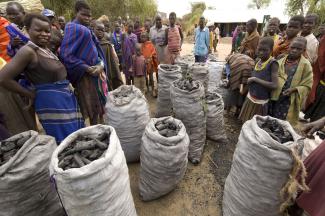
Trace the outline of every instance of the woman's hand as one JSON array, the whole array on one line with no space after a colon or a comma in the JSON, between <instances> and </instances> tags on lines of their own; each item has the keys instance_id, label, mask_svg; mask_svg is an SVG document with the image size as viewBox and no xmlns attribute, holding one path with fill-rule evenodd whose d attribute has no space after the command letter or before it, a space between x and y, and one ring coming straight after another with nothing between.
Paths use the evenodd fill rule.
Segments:
<instances>
[{"instance_id":1,"label":"woman's hand","mask_svg":"<svg viewBox=\"0 0 325 216\"><path fill-rule=\"evenodd\" d=\"M18 37L15 37L12 41L12 43L11 43L13 47L18 47L20 45L24 44L22 40L17 36Z\"/></svg>"},{"instance_id":2,"label":"woman's hand","mask_svg":"<svg viewBox=\"0 0 325 216\"><path fill-rule=\"evenodd\" d=\"M323 118L311 123L307 124L304 127L303 125L302 131L305 132L308 137L311 137L315 132L320 130L324 128L325 124L325 117L323 117Z\"/></svg>"},{"instance_id":3,"label":"woman's hand","mask_svg":"<svg viewBox=\"0 0 325 216\"><path fill-rule=\"evenodd\" d=\"M28 91L26 97L27 95L28 101L27 107L26 105L23 109L27 110L31 108L33 105L35 100L36 94L34 91Z\"/></svg>"},{"instance_id":4,"label":"woman's hand","mask_svg":"<svg viewBox=\"0 0 325 216\"><path fill-rule=\"evenodd\" d=\"M293 93L297 91L297 89L295 88L290 88L286 90L283 92L284 97L285 96L289 96Z\"/></svg>"}]
</instances>

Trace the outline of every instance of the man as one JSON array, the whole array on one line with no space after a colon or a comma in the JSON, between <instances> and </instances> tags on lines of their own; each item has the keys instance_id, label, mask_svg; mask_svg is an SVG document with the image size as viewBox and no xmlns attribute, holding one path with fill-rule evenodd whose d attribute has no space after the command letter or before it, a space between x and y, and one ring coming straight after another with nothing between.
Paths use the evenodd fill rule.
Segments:
<instances>
[{"instance_id":1,"label":"man","mask_svg":"<svg viewBox=\"0 0 325 216\"><path fill-rule=\"evenodd\" d=\"M210 42L209 34L209 30L206 26L205 28L205 18L203 17L201 17L199 22L199 26L195 31L195 45L194 50L195 58L195 62L205 62L207 58L208 52L209 54L209 40Z\"/></svg>"},{"instance_id":2,"label":"man","mask_svg":"<svg viewBox=\"0 0 325 216\"><path fill-rule=\"evenodd\" d=\"M255 59L255 54L258 44L260 36L258 32L257 33L257 28L258 24L256 19L250 19L246 24L246 29L247 33L241 44L240 51L240 53L247 55L252 58Z\"/></svg>"},{"instance_id":3,"label":"man","mask_svg":"<svg viewBox=\"0 0 325 216\"><path fill-rule=\"evenodd\" d=\"M279 59L286 55L289 51L289 47L294 38L301 32L303 24L304 24L304 17L300 15L295 15L297 16L293 16L289 21L287 25L286 32L286 36L276 42L273 51L273 57L277 59Z\"/></svg>"},{"instance_id":4,"label":"man","mask_svg":"<svg viewBox=\"0 0 325 216\"><path fill-rule=\"evenodd\" d=\"M51 27L59 30L61 28L57 25L55 15L55 12L49 9L45 9L42 11L42 15L47 16L51 23Z\"/></svg>"},{"instance_id":5,"label":"man","mask_svg":"<svg viewBox=\"0 0 325 216\"><path fill-rule=\"evenodd\" d=\"M319 18L317 14L310 14L306 16L305 19L302 30L301 35L302 36L306 38L307 42L306 52L308 60L310 61L312 65L316 62L319 43L317 39L313 33L313 31L318 23L318 20Z\"/></svg>"},{"instance_id":6,"label":"man","mask_svg":"<svg viewBox=\"0 0 325 216\"><path fill-rule=\"evenodd\" d=\"M61 33L64 31L66 23L65 17L63 16L59 16L58 18L58 22L61 28Z\"/></svg>"},{"instance_id":7,"label":"man","mask_svg":"<svg viewBox=\"0 0 325 216\"><path fill-rule=\"evenodd\" d=\"M220 31L219 26L216 22L214 25L215 29L214 30L214 38L215 36L213 45L214 51L215 52L217 52L217 45L220 39Z\"/></svg>"},{"instance_id":8,"label":"man","mask_svg":"<svg viewBox=\"0 0 325 216\"><path fill-rule=\"evenodd\" d=\"M118 21L116 22L115 23L115 27L114 31L111 36L111 42L114 46L114 48L119 60L120 67L119 67L121 71L123 70L122 65L123 61L122 48L122 35L123 35L122 31L121 26Z\"/></svg>"},{"instance_id":9,"label":"man","mask_svg":"<svg viewBox=\"0 0 325 216\"><path fill-rule=\"evenodd\" d=\"M169 26L166 30L166 40L168 52L168 59L167 59L169 64L174 64L176 59L180 54L181 48L183 41L183 34L181 29L177 24L176 26L176 21L177 17L175 12L171 12L169 15Z\"/></svg>"},{"instance_id":10,"label":"man","mask_svg":"<svg viewBox=\"0 0 325 216\"><path fill-rule=\"evenodd\" d=\"M150 35L149 33L150 39L155 46L157 52L159 65L160 64L166 64L167 46L165 45L166 39L166 34L165 34L167 27L163 25L162 24L162 20L160 16L158 14L155 19L155 26L153 26L150 30Z\"/></svg>"},{"instance_id":11,"label":"man","mask_svg":"<svg viewBox=\"0 0 325 216\"><path fill-rule=\"evenodd\" d=\"M104 55L96 36L92 33L88 27L90 25L91 13L89 5L85 1L79 0L75 3L75 10L76 16L74 20L66 25L64 37L61 46L60 58L66 67L68 74L68 78L75 88L79 102L80 107L84 118L89 118L91 126L102 122L104 111L104 107L106 102L107 88L107 79L106 81L107 74L105 73L106 67L104 59L105 59Z\"/></svg>"},{"instance_id":12,"label":"man","mask_svg":"<svg viewBox=\"0 0 325 216\"><path fill-rule=\"evenodd\" d=\"M144 30L149 34L150 34L151 24L151 20L150 19L146 19L144 25Z\"/></svg>"},{"instance_id":13,"label":"man","mask_svg":"<svg viewBox=\"0 0 325 216\"><path fill-rule=\"evenodd\" d=\"M141 35L144 30L141 26L140 19L138 18L136 18L134 24L134 31L133 33L137 35L138 43L141 43Z\"/></svg>"}]
</instances>

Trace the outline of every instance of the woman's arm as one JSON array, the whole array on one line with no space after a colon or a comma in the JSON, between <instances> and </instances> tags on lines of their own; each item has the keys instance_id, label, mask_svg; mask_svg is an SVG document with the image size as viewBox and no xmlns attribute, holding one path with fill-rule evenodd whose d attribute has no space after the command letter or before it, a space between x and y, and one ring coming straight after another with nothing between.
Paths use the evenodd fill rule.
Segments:
<instances>
[{"instance_id":1,"label":"woman's arm","mask_svg":"<svg viewBox=\"0 0 325 216\"><path fill-rule=\"evenodd\" d=\"M15 92L23 96L25 96L32 99L34 98L34 93L24 88L17 83L14 79L17 76L21 73L32 60L35 54L31 48L26 46L25 46L18 51L16 55L8 64L4 66L0 72L0 84L10 91Z\"/></svg>"},{"instance_id":2,"label":"woman's arm","mask_svg":"<svg viewBox=\"0 0 325 216\"><path fill-rule=\"evenodd\" d=\"M254 77L252 77L248 79L248 83L255 82L261 85L266 88L273 90L277 88L278 86L278 70L279 66L277 62L274 62L271 66L271 76L272 81L270 82Z\"/></svg>"}]
</instances>

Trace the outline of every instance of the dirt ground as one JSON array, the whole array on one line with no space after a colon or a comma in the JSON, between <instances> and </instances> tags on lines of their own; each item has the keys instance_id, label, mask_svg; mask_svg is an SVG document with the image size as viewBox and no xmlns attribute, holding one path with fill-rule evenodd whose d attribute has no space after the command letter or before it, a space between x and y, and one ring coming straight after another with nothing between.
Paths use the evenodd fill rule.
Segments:
<instances>
[{"instance_id":1,"label":"dirt ground","mask_svg":"<svg viewBox=\"0 0 325 216\"><path fill-rule=\"evenodd\" d=\"M222 215L221 205L222 201L222 194L224 182L230 170L232 158L239 132L241 126L237 120L225 114L225 126L228 138L228 141L224 143L219 143L208 141L201 162L197 167L189 163L185 177L173 192L157 200L146 202L141 201L139 195L138 183L140 164L129 164L129 171L132 191L138 215L143 216L217 216ZM228 55L231 49L230 38L222 40L218 46L216 55L222 60ZM154 116L157 100L148 95L148 100L150 107L151 115ZM189 54L193 51L193 43L185 43L183 46L182 55Z\"/></svg>"}]
</instances>

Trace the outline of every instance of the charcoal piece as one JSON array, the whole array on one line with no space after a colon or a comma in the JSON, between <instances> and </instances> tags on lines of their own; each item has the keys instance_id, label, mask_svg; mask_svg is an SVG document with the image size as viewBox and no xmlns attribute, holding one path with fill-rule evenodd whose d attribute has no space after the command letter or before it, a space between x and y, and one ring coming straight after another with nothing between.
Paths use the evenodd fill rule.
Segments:
<instances>
[{"instance_id":1,"label":"charcoal piece","mask_svg":"<svg viewBox=\"0 0 325 216\"><path fill-rule=\"evenodd\" d=\"M16 143L17 147L21 148L25 143L26 142L28 142L26 141L30 139L30 136L25 136L27 137L20 138L19 141L18 139Z\"/></svg>"},{"instance_id":2,"label":"charcoal piece","mask_svg":"<svg viewBox=\"0 0 325 216\"><path fill-rule=\"evenodd\" d=\"M13 142L5 141L1 143L1 152L8 152L16 148L16 144Z\"/></svg>"},{"instance_id":3,"label":"charcoal piece","mask_svg":"<svg viewBox=\"0 0 325 216\"><path fill-rule=\"evenodd\" d=\"M283 144L290 141L294 141L294 140L290 132L282 127L281 126L276 120L268 120L264 122L257 120L258 126L267 132L273 139L282 144Z\"/></svg>"}]
</instances>

